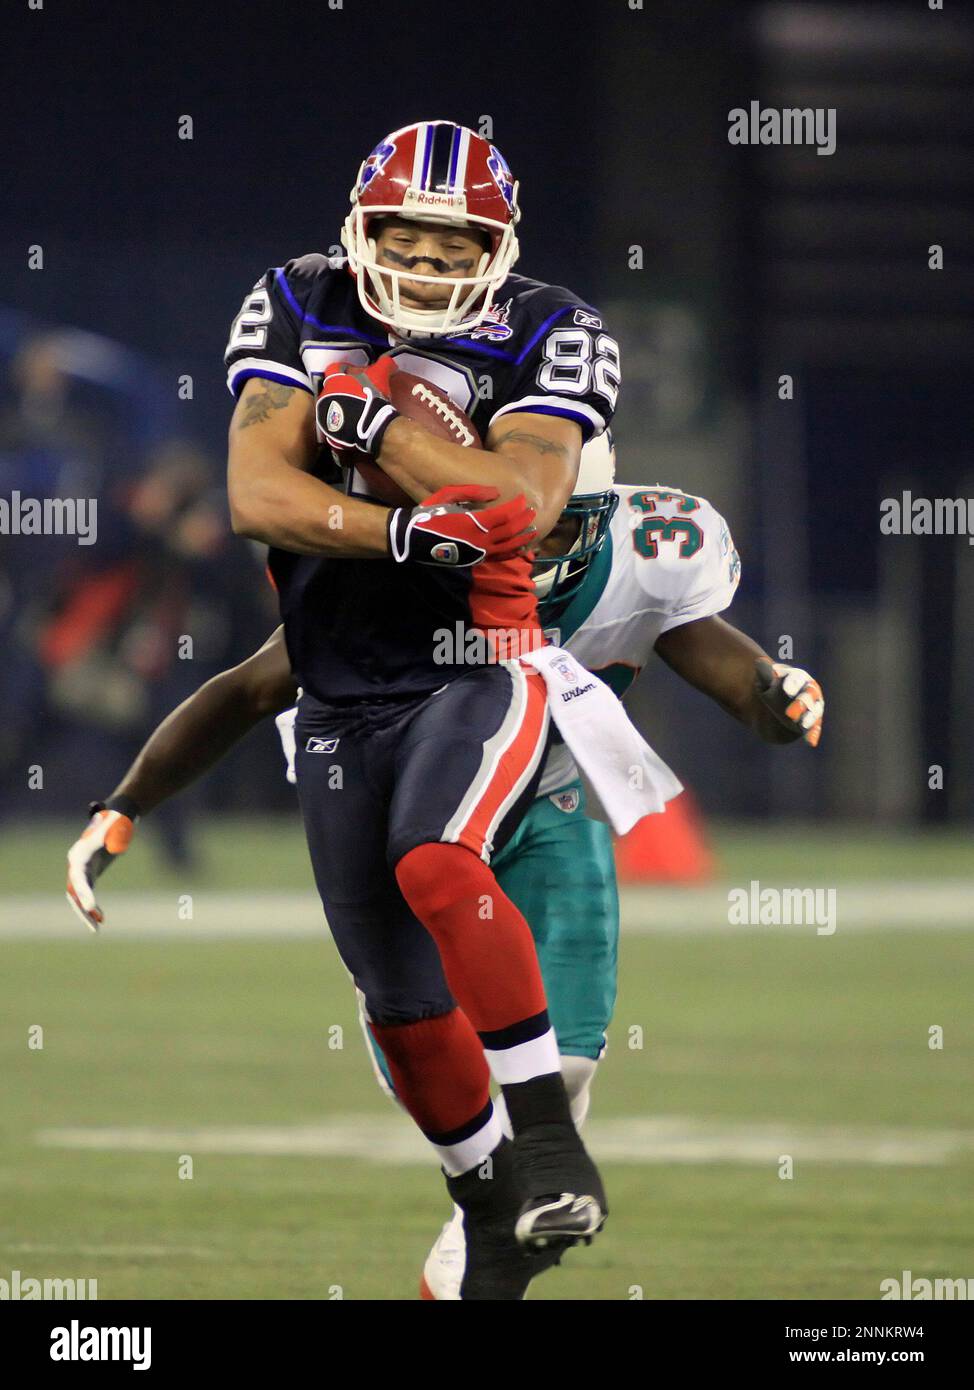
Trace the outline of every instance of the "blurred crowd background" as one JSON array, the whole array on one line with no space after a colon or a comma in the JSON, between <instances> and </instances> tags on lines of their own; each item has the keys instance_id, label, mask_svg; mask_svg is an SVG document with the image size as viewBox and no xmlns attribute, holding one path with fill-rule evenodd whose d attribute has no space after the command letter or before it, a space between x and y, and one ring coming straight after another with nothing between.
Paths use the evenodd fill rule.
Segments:
<instances>
[{"instance_id":1,"label":"blurred crowd background","mask_svg":"<svg viewBox=\"0 0 974 1390\"><path fill-rule=\"evenodd\" d=\"M230 533L218 459L196 436L183 432L158 369L151 360L91 331L39 324L26 314L0 314L4 393L0 416L0 497L97 499L89 545L71 535L10 534L0 538L0 709L0 764L8 812L29 793L31 808L52 815L78 810L94 795L107 795L151 728L200 683L257 645L276 622L256 548L237 542ZM186 808L169 803L156 816L169 859L182 864L191 856ZM226 806L247 800L223 771L214 790ZM28 788L29 768L42 768L42 785Z\"/></svg>"},{"instance_id":2,"label":"blurred crowd background","mask_svg":"<svg viewBox=\"0 0 974 1390\"><path fill-rule=\"evenodd\" d=\"M829 704L819 750L766 750L662 668L647 674L631 697L635 718L712 814L921 822L974 817L974 772L968 706L974 683L974 550L964 537L881 536L878 504L886 496L973 497L971 366L974 27L959 6L898 3L599 2L590 5L361 2L126 6L105 0L73 13L27 10L5 21L31 59L11 78L7 192L0 214L5 270L0 307L0 496L98 498L97 544L80 547L72 536L0 536L0 816L65 816L109 791L154 723L206 678L255 649L277 621L258 548L230 534L222 480L229 409L220 356L238 301L266 267L309 251L335 248L357 164L387 130L425 116L493 123L493 135L522 184L521 273L569 285L603 310L622 345L624 386L615 429L622 481L670 484L708 496L728 519L743 559L743 585L731 616L775 655L788 651L823 680ZM199 789L156 817L174 862L191 856L192 807L256 813L290 805L272 729L260 731ZM728 111L758 99L763 105L836 108L837 150L729 145ZM929 245L944 246L944 270L928 269ZM28 789L28 767L43 764L44 790ZM778 398L781 375L793 377L793 400ZM29 248L40 246L44 265L29 268Z\"/></svg>"}]
</instances>

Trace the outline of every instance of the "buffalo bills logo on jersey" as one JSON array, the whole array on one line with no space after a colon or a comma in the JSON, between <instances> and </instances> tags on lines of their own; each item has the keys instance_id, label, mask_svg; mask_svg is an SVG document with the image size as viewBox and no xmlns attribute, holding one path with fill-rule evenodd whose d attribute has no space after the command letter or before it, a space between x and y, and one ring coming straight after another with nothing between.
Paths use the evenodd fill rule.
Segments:
<instances>
[{"instance_id":1,"label":"buffalo bills logo on jersey","mask_svg":"<svg viewBox=\"0 0 974 1390\"><path fill-rule=\"evenodd\" d=\"M493 306L487 313L482 323L465 335L472 339L485 338L490 341L504 341L512 336L513 330L508 322L510 311L511 300L507 300L502 304Z\"/></svg>"},{"instance_id":2,"label":"buffalo bills logo on jersey","mask_svg":"<svg viewBox=\"0 0 974 1390\"><path fill-rule=\"evenodd\" d=\"M359 192L364 191L373 178L381 171L396 152L396 145L391 142L381 142L364 162L359 187Z\"/></svg>"},{"instance_id":3,"label":"buffalo bills logo on jersey","mask_svg":"<svg viewBox=\"0 0 974 1390\"><path fill-rule=\"evenodd\" d=\"M487 166L509 209L514 212L514 182L512 174L506 161L495 146L491 144Z\"/></svg>"},{"instance_id":4,"label":"buffalo bills logo on jersey","mask_svg":"<svg viewBox=\"0 0 974 1390\"><path fill-rule=\"evenodd\" d=\"M580 793L576 788L550 795L549 799L558 809L567 814L575 813L580 805Z\"/></svg>"}]
</instances>

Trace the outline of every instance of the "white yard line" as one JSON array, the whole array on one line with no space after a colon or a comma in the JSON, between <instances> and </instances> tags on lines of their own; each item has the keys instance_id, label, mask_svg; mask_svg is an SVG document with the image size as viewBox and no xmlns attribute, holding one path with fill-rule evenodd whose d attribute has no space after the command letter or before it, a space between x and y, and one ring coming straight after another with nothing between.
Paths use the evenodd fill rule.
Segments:
<instances>
[{"instance_id":1,"label":"white yard line","mask_svg":"<svg viewBox=\"0 0 974 1390\"><path fill-rule=\"evenodd\" d=\"M192 920L185 920L185 898L173 893L113 894L108 889L102 902L109 919L99 935L106 941L142 939L307 939L321 936L326 931L319 901L310 893L256 891L238 894L208 891L192 894ZM974 928L974 880L961 879L942 881L847 882L835 884L837 930L938 929ZM745 884L698 887L624 887L621 894L623 931L627 934L789 932L817 933L814 926L741 926L728 924L728 888L750 888ZM7 897L0 906L0 940L89 940L61 894ZM761 888L798 885L775 885L762 880Z\"/></svg>"},{"instance_id":2,"label":"white yard line","mask_svg":"<svg viewBox=\"0 0 974 1390\"><path fill-rule=\"evenodd\" d=\"M846 930L876 930L921 928L925 930L974 928L974 880L959 879L942 881L841 882L823 886L835 888L836 933ZM728 923L728 892L743 889L750 895L750 882L698 888L658 887L624 887L621 891L622 929L630 934L717 932L727 934L751 931L770 932L805 932L816 935L816 926L741 926ZM759 888L808 888L810 884L780 884L762 880Z\"/></svg>"},{"instance_id":3,"label":"white yard line","mask_svg":"<svg viewBox=\"0 0 974 1390\"><path fill-rule=\"evenodd\" d=\"M120 1244L32 1243L28 1242L8 1243L0 1241L0 1246L9 1253L102 1256L122 1258L146 1258L191 1257L202 1259L214 1259L222 1257L217 1250L192 1246L137 1244Z\"/></svg>"},{"instance_id":4,"label":"white yard line","mask_svg":"<svg viewBox=\"0 0 974 1390\"><path fill-rule=\"evenodd\" d=\"M592 1122L585 1132L594 1152L607 1162L688 1164L730 1162L775 1166L788 1154L798 1168L802 1163L889 1165L941 1165L974 1152L974 1131L930 1131L906 1129L855 1129L798 1125L790 1122L744 1122L674 1116L608 1119ZM432 1163L428 1146L401 1116L345 1113L318 1124L287 1126L208 1126L190 1129L143 1127L72 1127L41 1130L34 1138L40 1146L71 1149L203 1154L317 1157L405 1165Z\"/></svg>"}]
</instances>

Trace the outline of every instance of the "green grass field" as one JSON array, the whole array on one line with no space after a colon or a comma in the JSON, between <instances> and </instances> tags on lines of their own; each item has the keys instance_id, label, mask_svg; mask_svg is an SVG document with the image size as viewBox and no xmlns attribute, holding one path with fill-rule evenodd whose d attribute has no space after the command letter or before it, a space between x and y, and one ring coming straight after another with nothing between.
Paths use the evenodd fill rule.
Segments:
<instances>
[{"instance_id":1,"label":"green grass field","mask_svg":"<svg viewBox=\"0 0 974 1390\"><path fill-rule=\"evenodd\" d=\"M0 1276L97 1278L99 1298L298 1298L413 1299L423 1258L448 1210L439 1177L370 1075L348 982L328 938L272 937L278 920L260 937L142 939L111 920L100 938L0 939L0 1192ZM623 937L620 997L610 1047L596 1084L590 1133L593 1150L628 1154L603 1161L613 1215L600 1239L536 1283L531 1298L564 1299L695 1298L877 1299L884 1277L974 1277L974 1026L970 1009L974 932L925 920L921 891L915 924L818 936L807 928L644 932ZM715 839L730 881L944 883L971 893L969 851L962 837L897 838L835 829L804 836L723 826ZM296 826L215 828L204 840L205 869L189 882L160 870L143 846L104 881L104 905L111 914L113 894L234 889L301 892L310 878ZM0 848L5 919L29 917L50 885L53 912L67 836L58 828ZM928 1047L928 1028L944 1028L943 1050ZM43 1027L43 1049L27 1046L33 1025ZM178 1176L184 1154L194 1159L191 1180ZM794 1177L779 1177L779 1159L792 1158ZM643 897L633 896L626 913L638 919Z\"/></svg>"}]
</instances>

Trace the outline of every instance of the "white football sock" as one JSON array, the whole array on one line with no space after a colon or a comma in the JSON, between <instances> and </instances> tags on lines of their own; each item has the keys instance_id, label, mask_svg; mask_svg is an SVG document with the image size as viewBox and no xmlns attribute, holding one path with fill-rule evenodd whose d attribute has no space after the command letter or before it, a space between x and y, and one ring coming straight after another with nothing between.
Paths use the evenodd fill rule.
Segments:
<instances>
[{"instance_id":1,"label":"white football sock","mask_svg":"<svg viewBox=\"0 0 974 1390\"><path fill-rule=\"evenodd\" d=\"M570 1104L571 1115L576 1128L580 1129L587 1115L590 1103L590 1088L598 1063L595 1059L579 1056L561 1054L560 1059L561 1069ZM494 1109L506 1137L512 1138L512 1129L503 1095L499 1094L494 1100Z\"/></svg>"}]
</instances>

